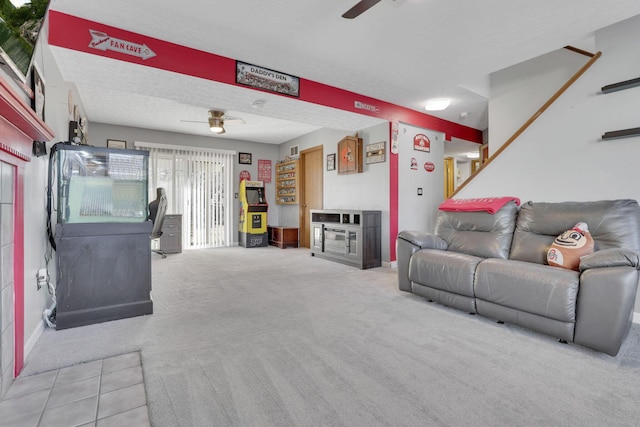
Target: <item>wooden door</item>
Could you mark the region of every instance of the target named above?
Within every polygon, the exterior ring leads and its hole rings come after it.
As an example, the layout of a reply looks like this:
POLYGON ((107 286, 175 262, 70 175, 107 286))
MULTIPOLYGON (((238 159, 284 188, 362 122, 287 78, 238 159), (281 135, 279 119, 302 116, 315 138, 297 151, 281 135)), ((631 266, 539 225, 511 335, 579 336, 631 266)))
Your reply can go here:
POLYGON ((454 158, 444 158, 444 170, 445 174, 444 181, 444 198, 447 199, 452 195, 455 190, 455 185, 454 158))
POLYGON ((300 174, 301 180, 300 184, 299 225, 299 235, 300 247, 310 248, 310 209, 323 209, 323 146, 318 146, 300 152, 300 174))

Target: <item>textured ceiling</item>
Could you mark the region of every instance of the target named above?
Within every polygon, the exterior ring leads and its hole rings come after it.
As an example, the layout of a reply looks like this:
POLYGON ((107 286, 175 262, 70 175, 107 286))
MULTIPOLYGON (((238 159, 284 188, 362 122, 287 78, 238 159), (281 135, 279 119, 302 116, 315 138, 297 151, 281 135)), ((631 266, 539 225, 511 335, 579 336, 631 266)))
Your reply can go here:
MULTIPOLYGON (((192 0, 179 2, 163 0, 82 0, 51 0, 50 9, 175 43, 284 72, 420 111, 428 97, 452 97, 452 107, 432 115, 482 130, 487 126, 488 77, 490 73, 565 46, 583 43, 596 30, 640 13, 640 2, 636 0, 542 0, 534 1, 498 0, 384 0, 354 20, 344 19, 340 16, 358 0, 333 0, 192 0)), ((322 127, 355 131, 379 123, 379 119, 348 113, 295 100, 58 48, 52 48, 64 79, 77 85, 89 121, 129 125, 163 130, 212 136, 205 124, 185 123, 180 120, 206 120, 207 109, 219 108, 245 120, 246 125, 228 125, 224 137, 277 144, 322 127), (262 110, 251 107, 257 98, 266 101, 262 110)))

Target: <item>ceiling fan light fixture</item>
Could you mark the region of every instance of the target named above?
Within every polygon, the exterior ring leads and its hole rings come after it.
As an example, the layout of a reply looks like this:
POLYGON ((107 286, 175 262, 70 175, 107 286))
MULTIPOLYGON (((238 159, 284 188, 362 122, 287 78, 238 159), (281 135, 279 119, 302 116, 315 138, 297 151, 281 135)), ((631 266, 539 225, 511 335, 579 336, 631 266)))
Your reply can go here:
POLYGON ((450 104, 450 99, 444 98, 435 98, 427 101, 425 107, 426 111, 440 111, 446 109, 450 104))
POLYGON ((208 122, 209 120, 209 126, 211 131, 218 134, 222 134, 225 133, 224 125, 224 121, 219 117, 209 117, 208 122))

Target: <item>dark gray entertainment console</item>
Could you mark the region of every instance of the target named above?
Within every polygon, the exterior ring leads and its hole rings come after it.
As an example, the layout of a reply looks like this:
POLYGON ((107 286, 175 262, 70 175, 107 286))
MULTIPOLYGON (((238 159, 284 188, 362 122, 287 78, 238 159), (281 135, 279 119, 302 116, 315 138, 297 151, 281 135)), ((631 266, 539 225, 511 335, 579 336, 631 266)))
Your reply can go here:
POLYGON ((311 222, 310 239, 311 255, 331 260, 363 269, 381 266, 381 212, 370 210, 311 210, 311 222))

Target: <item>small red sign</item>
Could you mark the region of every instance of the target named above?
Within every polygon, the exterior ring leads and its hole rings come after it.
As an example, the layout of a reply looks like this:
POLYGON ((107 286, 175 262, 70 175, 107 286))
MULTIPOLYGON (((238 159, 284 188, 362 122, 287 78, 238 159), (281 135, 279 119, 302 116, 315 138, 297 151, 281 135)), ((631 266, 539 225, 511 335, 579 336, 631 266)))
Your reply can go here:
POLYGON ((240 173, 240 182, 242 182, 244 180, 251 180, 251 176, 249 171, 247 170, 242 170, 240 173))
POLYGON ((418 134, 414 136, 414 150, 422 151, 426 152, 430 152, 430 140, 426 135, 422 134, 418 134))
POLYGON ((267 183, 271 183, 272 164, 271 160, 262 160, 258 159, 258 180, 267 183))
POLYGON ((424 168, 427 172, 433 172, 435 169, 435 164, 431 162, 426 162, 425 161, 424 168))

